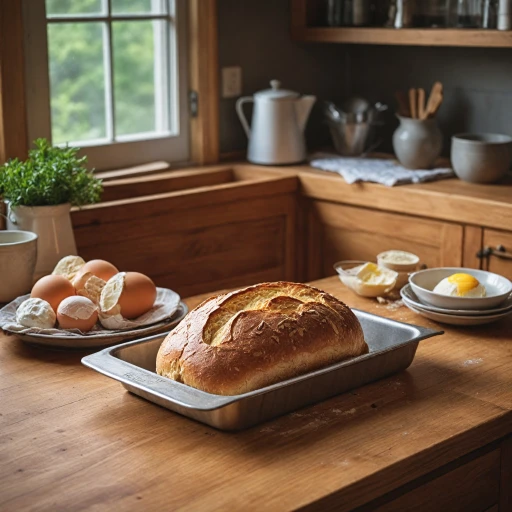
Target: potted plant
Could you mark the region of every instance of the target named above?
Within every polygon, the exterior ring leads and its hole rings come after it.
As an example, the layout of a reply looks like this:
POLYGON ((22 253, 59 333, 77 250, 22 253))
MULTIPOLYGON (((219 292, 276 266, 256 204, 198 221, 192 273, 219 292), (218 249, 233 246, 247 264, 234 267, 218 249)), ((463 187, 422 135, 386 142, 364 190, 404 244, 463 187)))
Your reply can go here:
POLYGON ((34 276, 36 279, 51 272, 60 258, 70 254, 76 254, 76 246, 70 216, 71 207, 94 203, 100 200, 102 189, 102 182, 85 168, 86 157, 77 157, 78 148, 64 147, 52 147, 46 139, 36 139, 35 148, 29 151, 29 157, 25 162, 14 158, 0 167, 0 195, 6 201, 8 210, 7 228, 36 232, 38 236, 38 257, 34 276))

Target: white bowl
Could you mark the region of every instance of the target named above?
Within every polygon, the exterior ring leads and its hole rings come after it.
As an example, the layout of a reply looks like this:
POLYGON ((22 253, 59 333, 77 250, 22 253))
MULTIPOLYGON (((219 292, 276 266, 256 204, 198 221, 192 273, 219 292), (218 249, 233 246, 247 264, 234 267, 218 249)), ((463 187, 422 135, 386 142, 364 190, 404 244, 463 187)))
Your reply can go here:
POLYGON ((416 272, 409 277, 409 281, 414 292, 420 301, 423 303, 442 308, 464 310, 483 310, 495 308, 504 302, 512 292, 512 283, 504 277, 487 271, 466 268, 452 267, 444 267, 442 268, 429 269, 416 272), (461 297, 455 297, 439 294, 432 291, 441 280, 455 273, 466 273, 471 275, 477 279, 485 288, 487 293, 486 297, 479 298, 461 297))
POLYGON ((394 271, 384 268, 383 270, 387 272, 392 280, 389 284, 372 284, 361 281, 355 274, 354 270, 369 262, 354 260, 346 260, 335 263, 333 266, 339 275, 339 278, 343 284, 360 296, 372 298, 383 296, 395 288, 398 273, 394 271))
POLYGON ((388 250, 377 255, 377 262, 379 266, 383 266, 391 270, 402 273, 414 271, 417 267, 420 260, 418 256, 409 252, 398 250, 388 250))

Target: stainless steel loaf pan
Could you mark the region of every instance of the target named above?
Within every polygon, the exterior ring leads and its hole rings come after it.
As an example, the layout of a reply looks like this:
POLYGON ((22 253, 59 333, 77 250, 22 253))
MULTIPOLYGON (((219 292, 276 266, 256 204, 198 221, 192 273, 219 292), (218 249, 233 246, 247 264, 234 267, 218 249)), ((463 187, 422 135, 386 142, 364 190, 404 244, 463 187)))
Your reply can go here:
POLYGON ((155 374, 155 364, 157 352, 166 334, 158 335, 114 346, 83 358, 83 364, 105 375, 121 382, 127 390, 171 410, 222 430, 236 430, 246 428, 382 378, 405 369, 412 363, 419 341, 443 333, 425 328, 391 320, 358 310, 354 310, 363 328, 365 337, 370 349, 369 353, 251 392, 234 396, 225 396, 210 394, 155 374))

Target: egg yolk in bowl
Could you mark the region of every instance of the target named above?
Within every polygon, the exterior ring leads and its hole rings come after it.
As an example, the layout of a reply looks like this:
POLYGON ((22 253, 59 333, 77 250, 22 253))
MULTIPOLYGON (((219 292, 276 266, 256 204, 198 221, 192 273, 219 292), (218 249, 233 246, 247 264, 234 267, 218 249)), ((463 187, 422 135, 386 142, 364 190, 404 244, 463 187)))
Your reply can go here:
POLYGON ((464 273, 455 273, 439 282, 434 289, 433 292, 448 296, 465 297, 486 297, 486 292, 485 287, 472 275, 464 273))

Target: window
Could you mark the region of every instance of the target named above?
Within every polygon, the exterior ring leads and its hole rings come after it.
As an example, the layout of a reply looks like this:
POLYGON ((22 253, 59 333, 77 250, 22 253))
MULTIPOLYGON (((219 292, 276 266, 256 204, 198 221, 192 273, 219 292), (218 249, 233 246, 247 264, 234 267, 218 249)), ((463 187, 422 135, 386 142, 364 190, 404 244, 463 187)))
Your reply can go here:
POLYGON ((109 169, 158 160, 173 162, 187 161, 189 156, 185 19, 186 0, 24 0, 26 89, 29 142, 38 137, 47 137, 54 144, 67 144, 81 147, 91 166, 100 169, 109 169))

